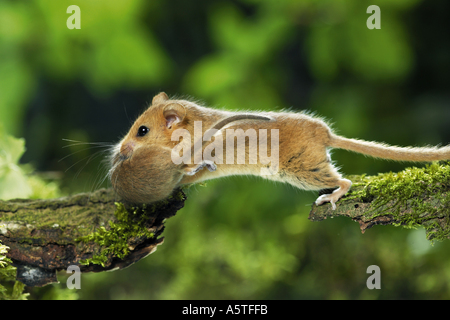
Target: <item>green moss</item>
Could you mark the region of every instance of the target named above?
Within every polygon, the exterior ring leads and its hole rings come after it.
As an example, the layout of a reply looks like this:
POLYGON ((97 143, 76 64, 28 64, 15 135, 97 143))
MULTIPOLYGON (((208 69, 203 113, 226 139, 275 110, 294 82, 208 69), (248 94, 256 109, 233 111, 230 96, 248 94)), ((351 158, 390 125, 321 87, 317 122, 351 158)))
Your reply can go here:
POLYGON ((9 248, 0 242, 0 279, 3 283, 0 283, 0 300, 25 300, 29 294, 23 292, 25 285, 18 281, 15 281, 14 285, 11 290, 7 289, 5 282, 11 282, 15 280, 17 269, 11 265, 11 260, 6 257, 6 254, 9 248), (12 291, 9 294, 8 291, 12 291))
POLYGON ((9 248, 9 247, 6 246, 1 244, 1 240, 0 243, 0 268, 4 269, 5 268, 11 263, 11 260, 6 257, 6 254, 9 248))
POLYGON ((116 222, 109 221, 109 229, 101 227, 94 232, 75 241, 82 241, 87 243, 92 241, 103 247, 99 254, 95 254, 92 258, 83 260, 79 263, 86 265, 91 263, 105 266, 109 256, 113 255, 115 257, 122 259, 127 256, 130 252, 129 240, 143 237, 150 238, 154 237, 154 233, 150 232, 146 227, 146 223, 149 219, 148 214, 154 212, 156 205, 137 207, 133 207, 128 210, 122 203, 115 202, 116 208, 115 214, 116 222))
POLYGON ((450 235, 449 211, 450 205, 450 167, 449 162, 436 162, 421 168, 411 167, 397 173, 384 173, 377 176, 369 177, 364 176, 353 185, 357 191, 351 193, 345 200, 359 198, 363 202, 372 202, 369 210, 364 214, 369 220, 379 216, 392 215, 397 222, 393 225, 414 228, 422 226, 427 230, 427 239, 440 240, 448 239, 450 235))

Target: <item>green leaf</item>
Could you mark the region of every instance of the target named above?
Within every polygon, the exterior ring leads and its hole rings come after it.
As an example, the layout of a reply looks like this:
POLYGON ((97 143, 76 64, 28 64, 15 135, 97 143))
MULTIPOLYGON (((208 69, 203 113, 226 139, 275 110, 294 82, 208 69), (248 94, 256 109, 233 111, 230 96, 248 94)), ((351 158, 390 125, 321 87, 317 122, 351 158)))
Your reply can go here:
POLYGON ((23 170, 19 167, 18 162, 25 150, 25 143, 24 139, 20 139, 7 135, 2 126, 0 126, 0 198, 5 200, 15 198, 26 198, 30 196, 32 192, 31 188, 28 183, 27 178, 23 170))

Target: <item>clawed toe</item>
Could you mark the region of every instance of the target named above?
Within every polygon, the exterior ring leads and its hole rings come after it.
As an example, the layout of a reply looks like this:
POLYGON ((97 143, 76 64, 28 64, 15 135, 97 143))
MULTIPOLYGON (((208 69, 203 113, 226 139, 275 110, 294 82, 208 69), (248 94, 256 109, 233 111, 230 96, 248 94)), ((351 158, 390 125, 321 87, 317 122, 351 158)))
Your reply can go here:
POLYGON ((216 171, 217 167, 214 163, 214 162, 209 160, 206 160, 203 162, 203 166, 206 166, 209 171, 211 172, 216 171))
POLYGON ((194 175, 205 167, 211 172, 215 171, 217 168, 213 161, 208 160, 204 160, 204 161, 194 168, 192 169, 188 169, 186 170, 186 174, 192 176, 194 175))
POLYGON ((336 203, 338 199, 335 200, 332 194, 324 194, 326 195, 321 195, 315 202, 316 205, 318 206, 323 204, 327 202, 330 202, 332 206, 332 210, 335 210, 336 208, 336 203))

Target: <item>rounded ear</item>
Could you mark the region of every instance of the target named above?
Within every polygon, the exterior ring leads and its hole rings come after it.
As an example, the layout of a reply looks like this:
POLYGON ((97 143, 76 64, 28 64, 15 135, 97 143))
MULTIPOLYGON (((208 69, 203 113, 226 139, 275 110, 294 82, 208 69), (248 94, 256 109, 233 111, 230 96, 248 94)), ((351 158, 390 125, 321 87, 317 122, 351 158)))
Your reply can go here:
POLYGON ((165 92, 160 92, 160 93, 154 96, 152 100, 152 105, 156 105, 164 102, 168 100, 169 100, 169 98, 165 92))
POLYGON ((163 108, 164 109, 163 114, 166 120, 166 128, 171 129, 173 125, 182 122, 185 117, 186 113, 186 111, 185 107, 178 103, 172 103, 163 108))

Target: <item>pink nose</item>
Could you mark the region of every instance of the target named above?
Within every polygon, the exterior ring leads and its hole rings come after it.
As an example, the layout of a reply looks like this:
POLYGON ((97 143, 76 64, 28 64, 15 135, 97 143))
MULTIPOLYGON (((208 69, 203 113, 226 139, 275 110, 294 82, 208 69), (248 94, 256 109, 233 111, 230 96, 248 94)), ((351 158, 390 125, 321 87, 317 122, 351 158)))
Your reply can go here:
POLYGON ((130 142, 123 143, 120 150, 120 153, 127 158, 130 157, 133 152, 135 145, 136 144, 132 141, 128 141, 130 142))

